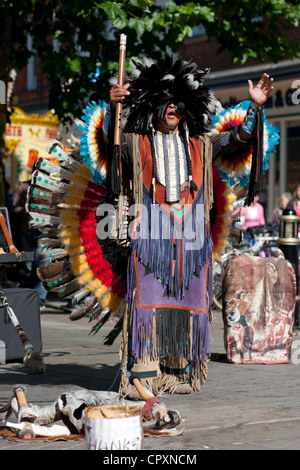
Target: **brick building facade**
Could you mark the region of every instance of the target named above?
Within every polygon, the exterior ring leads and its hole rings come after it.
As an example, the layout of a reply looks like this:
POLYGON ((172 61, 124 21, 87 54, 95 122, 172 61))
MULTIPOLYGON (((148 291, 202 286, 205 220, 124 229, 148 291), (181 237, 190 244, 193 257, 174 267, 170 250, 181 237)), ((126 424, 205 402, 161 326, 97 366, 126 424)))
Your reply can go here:
MULTIPOLYGON (((292 192, 300 182, 300 59, 291 60, 287 59, 277 63, 249 61, 245 67, 238 63, 232 64, 227 51, 217 55, 219 45, 214 38, 208 42, 204 33, 198 37, 186 39, 180 48, 180 57, 187 59, 193 59, 201 68, 208 67, 211 71, 206 80, 206 85, 212 88, 216 96, 221 102, 224 108, 234 105, 241 101, 248 99, 248 79, 252 80, 255 85, 264 71, 274 78, 275 88, 266 105, 266 116, 271 123, 278 126, 280 130, 280 142, 276 154, 270 158, 270 167, 265 178, 265 190, 261 196, 261 201, 264 205, 267 219, 271 216, 273 210, 279 203, 280 195, 288 190, 292 192)), ((300 40, 300 28, 293 28, 285 34, 291 40, 300 40)))

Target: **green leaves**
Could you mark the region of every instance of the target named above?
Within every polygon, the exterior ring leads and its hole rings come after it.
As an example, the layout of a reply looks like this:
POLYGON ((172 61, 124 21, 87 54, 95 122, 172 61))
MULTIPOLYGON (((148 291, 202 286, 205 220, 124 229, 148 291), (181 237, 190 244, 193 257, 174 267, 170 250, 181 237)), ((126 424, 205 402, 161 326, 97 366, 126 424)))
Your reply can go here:
POLYGON ((202 26, 208 39, 216 39, 219 45, 219 52, 227 51, 233 63, 247 64, 251 60, 266 60, 275 62, 283 58, 294 58, 300 56, 299 42, 288 40, 284 33, 294 26, 298 27, 300 22, 300 5, 294 0, 236 0, 232 3, 225 0, 204 0, 199 2, 176 0, 161 2, 149 0, 47 0, 19 0, 17 9, 13 0, 2 0, 0 6, 1 69, 7 71, 15 67, 22 68, 26 63, 30 54, 26 47, 26 35, 28 31, 34 39, 34 46, 42 61, 42 68, 48 79, 50 86, 50 97, 49 108, 54 108, 61 119, 69 113, 80 118, 82 109, 89 99, 109 100, 109 79, 117 70, 118 64, 119 36, 121 32, 127 34, 126 71, 130 67, 129 58, 145 56, 158 58, 167 51, 177 52, 185 38, 193 36, 194 27, 202 26), (100 61, 101 76, 92 83, 91 77, 100 61), (11 22, 13 26, 12 31, 9 35, 8 26, 11 22), (55 39, 53 44, 51 37, 55 39))
POLYGON ((112 20, 114 20, 118 18, 125 18, 126 14, 124 10, 124 3, 108 1, 104 1, 106 2, 95 3, 95 5, 99 8, 103 9, 107 16, 112 20))
POLYGON ((172 28, 173 32, 171 36, 177 42, 181 42, 185 36, 192 36, 192 26, 200 23, 204 21, 213 22, 215 17, 215 13, 209 6, 203 6, 194 2, 189 2, 183 5, 178 5, 173 0, 166 3, 165 7, 159 6, 154 1, 146 0, 132 0, 120 2, 114 2, 106 0, 102 2, 98 1, 94 3, 96 7, 104 11, 109 18, 116 29, 125 29, 134 30, 138 36, 142 36, 146 32, 158 32, 161 34, 166 34, 166 28, 172 28))
POLYGON ((72 60, 69 61, 69 65, 71 69, 71 70, 76 72, 80 70, 81 62, 80 58, 78 56, 76 59, 72 60))

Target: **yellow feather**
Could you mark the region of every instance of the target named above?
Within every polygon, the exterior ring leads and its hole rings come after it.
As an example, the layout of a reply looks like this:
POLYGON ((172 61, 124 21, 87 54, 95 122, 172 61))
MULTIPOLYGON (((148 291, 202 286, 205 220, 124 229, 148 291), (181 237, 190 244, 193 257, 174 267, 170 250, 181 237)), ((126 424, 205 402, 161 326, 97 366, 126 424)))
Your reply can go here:
POLYGON ((83 246, 73 246, 73 239, 72 242, 68 245, 67 250, 69 256, 72 257, 78 255, 84 254, 85 252, 85 250, 83 246))
POLYGON ((76 255, 85 253, 85 250, 81 243, 81 239, 79 236, 77 239, 75 238, 72 239, 67 251, 69 256, 76 256, 76 255))
POLYGON ((103 294, 105 289, 107 289, 101 282, 99 279, 95 278, 93 280, 88 283, 87 287, 95 294, 97 298, 100 298, 103 294))
POLYGON ((65 220, 72 217, 76 216, 77 212, 77 210, 72 208, 64 208, 61 212, 61 214, 64 220, 65 220))
POLYGON ((111 305, 110 307, 112 311, 116 311, 119 307, 123 299, 116 295, 117 294, 112 294, 111 305))
POLYGON ((69 227, 63 228, 60 232, 60 237, 63 238, 72 238, 78 235, 78 231, 77 227, 71 227, 67 226, 69 227))
POLYGON ((101 302, 101 303, 104 309, 105 308, 110 307, 110 302, 111 304, 113 294, 110 292, 108 292, 104 299, 101 302))
POLYGON ((92 282, 90 281, 94 281, 95 278, 91 270, 88 270, 78 277, 78 282, 83 285, 88 285, 92 282))
POLYGON ((229 203, 233 203, 236 199, 236 196, 232 193, 231 193, 226 196, 226 197, 229 203))
POLYGON ((69 196, 73 196, 75 198, 80 200, 81 201, 83 199, 85 190, 84 188, 78 188, 74 186, 71 185, 68 191, 67 195, 69 196))
POLYGON ((224 223, 224 225, 229 226, 231 223, 231 218, 227 216, 225 216, 223 217, 224 223))
MULTIPOLYGON (((77 268, 76 273, 77 275, 81 275, 83 274, 90 269, 90 267, 87 262, 80 264, 77 268)), ((74 271, 75 273, 75 270, 74 271)))
POLYGON ((91 172, 88 167, 84 165, 85 166, 82 166, 78 172, 74 174, 71 180, 72 183, 78 185, 76 184, 82 185, 86 185, 87 181, 89 181, 91 178, 91 172))
POLYGON ((81 199, 78 198, 77 195, 69 194, 65 198, 64 203, 71 206, 76 206, 78 207, 80 205, 81 199))
POLYGON ((78 255, 71 258, 70 260, 72 264, 74 271, 75 274, 77 274, 82 268, 86 263, 87 265, 86 257, 83 253, 82 255, 78 255))

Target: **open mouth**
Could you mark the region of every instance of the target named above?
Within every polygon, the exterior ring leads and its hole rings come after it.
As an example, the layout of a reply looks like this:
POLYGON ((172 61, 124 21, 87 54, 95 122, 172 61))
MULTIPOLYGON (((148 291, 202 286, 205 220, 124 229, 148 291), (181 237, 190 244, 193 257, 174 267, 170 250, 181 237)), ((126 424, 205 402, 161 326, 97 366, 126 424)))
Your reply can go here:
POLYGON ((170 118, 177 118, 177 115, 175 111, 170 111, 167 113, 167 117, 170 118))

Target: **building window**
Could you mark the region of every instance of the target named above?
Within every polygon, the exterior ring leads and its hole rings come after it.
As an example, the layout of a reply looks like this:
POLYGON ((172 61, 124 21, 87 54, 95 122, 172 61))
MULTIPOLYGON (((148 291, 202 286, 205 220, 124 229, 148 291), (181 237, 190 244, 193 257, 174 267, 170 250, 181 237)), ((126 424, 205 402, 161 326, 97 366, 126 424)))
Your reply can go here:
POLYGON ((2 104, 6 104, 6 86, 4 81, 0 80, 0 105, 2 104))
POLYGON ((11 125, 7 125, 6 128, 6 135, 9 136, 21 137, 22 135, 22 126, 11 125))
POLYGON ((300 145, 300 120, 287 121, 287 182, 288 190, 293 191, 300 182, 300 157, 299 153, 300 145))
POLYGON ((198 26, 193 27, 193 38, 197 38, 205 36, 206 32, 206 31, 203 25, 202 24, 196 25, 198 26))
POLYGON ((46 138, 49 139, 56 139, 57 137, 57 130, 55 129, 46 128, 46 138))
MULTIPOLYGON (((36 90, 37 88, 36 66, 36 56, 34 55, 29 58, 27 66, 27 90, 29 91, 36 90)), ((32 37, 28 34, 27 41, 27 46, 29 51, 33 51, 33 42, 32 37)))

